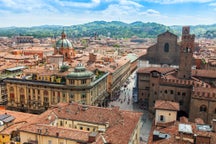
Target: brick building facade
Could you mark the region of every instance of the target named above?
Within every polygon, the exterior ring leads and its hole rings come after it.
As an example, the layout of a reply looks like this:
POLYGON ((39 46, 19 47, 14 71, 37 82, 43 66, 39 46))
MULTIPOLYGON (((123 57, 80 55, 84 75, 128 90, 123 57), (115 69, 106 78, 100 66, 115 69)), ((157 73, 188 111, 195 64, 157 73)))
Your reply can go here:
POLYGON ((195 70, 191 69, 193 60, 194 40, 195 36, 190 34, 190 27, 183 27, 182 34, 182 41, 180 47, 180 53, 179 51, 180 61, 179 68, 162 68, 154 67, 144 68, 140 68, 137 73, 137 78, 138 96, 139 102, 146 106, 147 109, 154 114, 154 105, 156 100, 165 100, 179 103, 180 109, 178 113, 178 117, 183 116, 190 117, 188 119, 192 121, 198 117, 203 119, 205 123, 210 123, 212 119, 216 118, 216 108, 215 104, 216 98, 216 89, 214 84, 216 81, 216 72, 212 70, 195 70))

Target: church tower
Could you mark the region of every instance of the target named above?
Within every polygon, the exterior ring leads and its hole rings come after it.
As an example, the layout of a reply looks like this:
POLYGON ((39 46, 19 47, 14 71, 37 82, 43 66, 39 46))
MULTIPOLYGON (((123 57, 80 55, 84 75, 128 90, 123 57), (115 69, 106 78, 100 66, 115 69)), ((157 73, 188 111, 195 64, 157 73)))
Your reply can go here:
POLYGON ((182 28, 182 38, 180 50, 180 61, 178 74, 178 78, 183 79, 190 79, 191 75, 192 63, 193 58, 194 46, 195 35, 191 35, 190 32, 190 27, 188 26, 186 26, 182 28))

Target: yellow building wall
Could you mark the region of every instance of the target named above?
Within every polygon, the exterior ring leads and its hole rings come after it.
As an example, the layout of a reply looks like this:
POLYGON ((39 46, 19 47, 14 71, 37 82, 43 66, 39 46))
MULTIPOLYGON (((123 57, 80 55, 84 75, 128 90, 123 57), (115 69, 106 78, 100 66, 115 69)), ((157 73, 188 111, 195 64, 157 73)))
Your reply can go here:
POLYGON ((177 117, 177 112, 176 111, 162 110, 156 110, 155 119, 155 124, 158 122, 163 122, 161 121, 160 120, 160 115, 163 115, 164 117, 164 122, 163 120, 164 123, 168 122, 175 121, 177 117))
POLYGON ((7 143, 11 142, 10 141, 10 135, 8 135, 0 134, 0 144, 7 143))
POLYGON ((133 133, 131 137, 130 143, 133 144, 140 144, 140 135, 141 121, 141 117, 139 121, 137 124, 136 128, 135 128, 133 133))
POLYGON ((44 135, 31 134, 31 133, 24 132, 20 132, 20 142, 21 144, 25 142, 28 142, 30 140, 34 141, 38 140, 38 144, 49 144, 50 141, 53 144, 62 144, 60 143, 67 144, 79 144, 75 141, 71 140, 67 140, 55 137, 48 136, 44 135))
MULTIPOLYGON (((84 90, 76 90, 68 88, 68 85, 65 86, 65 88, 50 86, 48 85, 46 86, 38 84, 39 85, 29 85, 28 82, 23 81, 21 84, 14 82, 8 82, 6 83, 8 94, 8 106, 10 106, 14 108, 14 110, 17 106, 19 108, 24 107, 25 109, 34 110, 43 110, 46 103, 46 108, 47 107, 51 105, 54 105, 60 102, 76 102, 81 104, 94 105, 98 105, 96 104, 102 101, 96 101, 99 99, 97 98, 102 99, 103 97, 103 93, 107 91, 106 77, 104 79, 94 85, 94 87, 90 88, 89 87, 84 90), (24 97, 25 99, 23 105, 21 105, 20 100, 20 88, 24 89, 24 97), (15 100, 13 105, 11 104, 10 95, 11 92, 10 89, 12 86, 14 90, 13 95, 14 93, 14 98, 15 100), (48 92, 47 96, 48 100, 45 104, 44 101, 44 91, 48 92), (87 96, 84 98, 82 98, 82 94, 84 94, 87 96), (71 98, 71 95, 73 95, 73 98, 71 98)), ((77 86, 81 84, 81 80, 75 80, 75 86, 77 86)), ((53 81, 53 76, 47 77, 47 79, 50 79, 50 81, 53 81)), ((89 83, 90 85, 91 79, 87 79, 87 83, 89 83)), ((84 85, 89 86, 88 84, 83 84, 84 87, 84 85)), ((39 78, 38 74, 37 77, 39 78)))
POLYGON ((105 131, 106 127, 105 125, 100 125, 88 123, 77 121, 66 120, 62 119, 58 119, 57 122, 57 126, 63 127, 66 128, 71 128, 85 131, 89 131, 93 132, 94 131, 98 131, 98 129, 104 129, 105 131))

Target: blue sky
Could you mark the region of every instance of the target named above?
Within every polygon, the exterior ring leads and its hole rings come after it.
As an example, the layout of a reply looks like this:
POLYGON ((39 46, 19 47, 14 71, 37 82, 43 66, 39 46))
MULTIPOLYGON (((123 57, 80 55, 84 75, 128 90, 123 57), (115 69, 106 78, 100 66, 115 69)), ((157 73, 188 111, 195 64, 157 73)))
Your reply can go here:
POLYGON ((189 25, 208 24, 212 24, 216 23, 216 0, 0 0, 0 27, 19 26, 26 26, 51 25, 62 25, 67 26, 72 25, 81 24, 98 20, 113 21, 122 21, 128 23, 136 21, 149 22, 155 22, 167 25, 189 25))

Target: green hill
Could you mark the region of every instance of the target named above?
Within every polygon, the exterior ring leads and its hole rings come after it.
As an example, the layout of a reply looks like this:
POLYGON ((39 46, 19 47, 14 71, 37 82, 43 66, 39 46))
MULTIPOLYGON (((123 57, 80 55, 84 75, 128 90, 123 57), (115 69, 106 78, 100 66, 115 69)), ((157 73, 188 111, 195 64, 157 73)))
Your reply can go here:
MULTIPOLYGON (((141 38, 152 38, 157 37, 157 35, 164 32, 168 30, 180 36, 181 34, 181 30, 182 26, 167 26, 160 24, 147 22, 149 23, 144 23, 139 21, 135 22, 129 24, 118 21, 107 22, 105 21, 95 21, 93 22, 92 22, 80 25, 65 26, 55 25, 48 25, 29 27, 16 27, 0 28, 0 36, 6 36, 11 37, 17 35, 26 35, 33 36, 37 38, 46 37, 53 37, 60 36, 61 33, 64 26, 64 28, 67 33, 68 37, 74 38, 83 37, 89 37, 97 35, 98 36, 106 36, 114 38, 129 38, 133 36, 137 36, 141 38)), ((195 34, 198 37, 203 37, 212 38, 216 37, 216 24, 212 25, 203 25, 191 26, 191 33, 195 34)))

